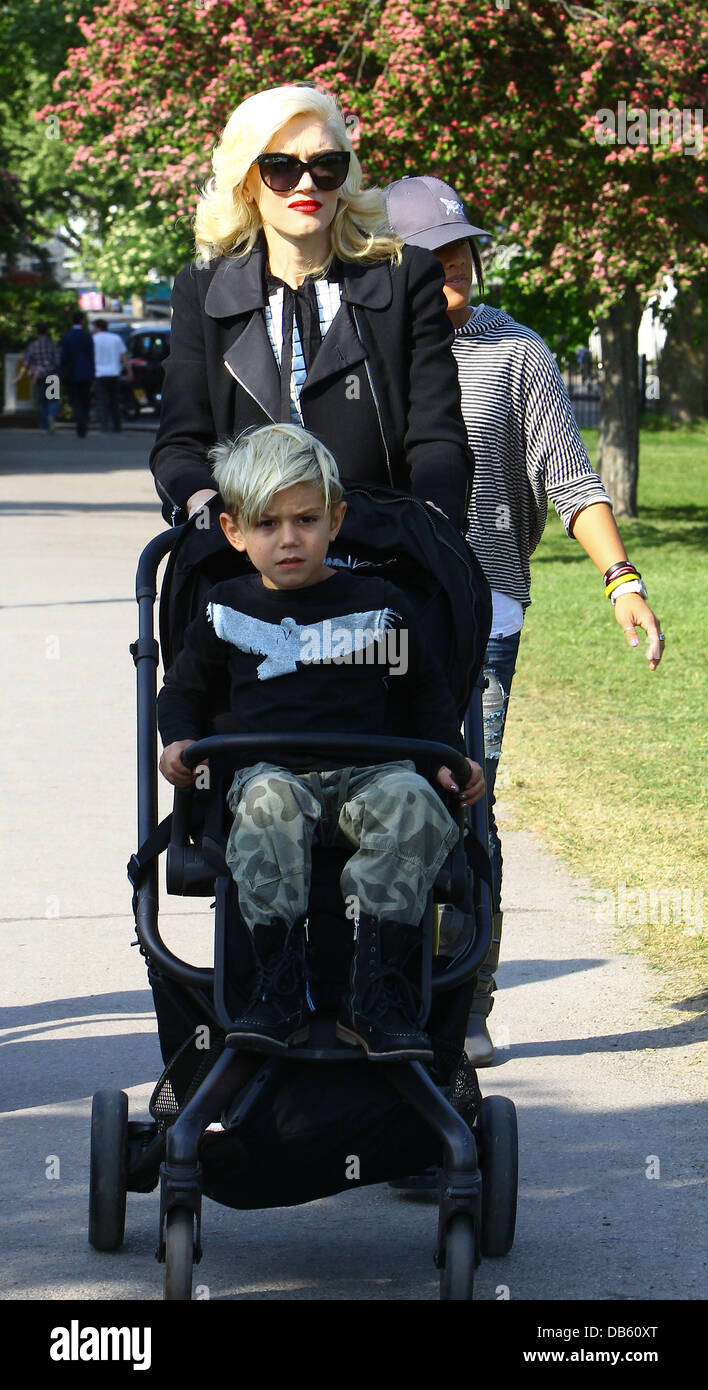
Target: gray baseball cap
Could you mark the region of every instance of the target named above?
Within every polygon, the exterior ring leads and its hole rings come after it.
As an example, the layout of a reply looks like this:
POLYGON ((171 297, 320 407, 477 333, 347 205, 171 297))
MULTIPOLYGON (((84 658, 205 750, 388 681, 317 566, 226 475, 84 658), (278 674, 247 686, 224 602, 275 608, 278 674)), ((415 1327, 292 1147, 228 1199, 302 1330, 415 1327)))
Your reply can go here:
POLYGON ((391 229, 407 243, 434 250, 448 243, 467 237, 490 234, 483 229, 472 225, 467 219, 463 205, 454 189, 441 180, 430 176, 406 177, 391 183, 384 191, 386 209, 391 229))

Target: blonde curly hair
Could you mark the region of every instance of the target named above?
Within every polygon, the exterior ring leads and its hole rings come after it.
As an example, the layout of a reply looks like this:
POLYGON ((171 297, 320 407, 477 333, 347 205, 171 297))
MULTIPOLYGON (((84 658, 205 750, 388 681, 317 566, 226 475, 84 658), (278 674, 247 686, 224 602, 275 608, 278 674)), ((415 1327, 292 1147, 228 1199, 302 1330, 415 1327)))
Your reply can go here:
POLYGON ((339 191, 339 204, 331 226, 331 253, 316 273, 325 274, 335 255, 344 261, 401 260, 401 239, 387 230, 383 194, 377 187, 362 191, 362 168, 350 141, 344 116, 335 97, 312 86, 289 85, 266 89, 246 99, 232 113, 212 154, 213 174, 201 192, 194 222, 198 258, 205 263, 219 256, 243 257, 251 251, 261 230, 261 219, 255 203, 244 198, 244 182, 256 158, 266 150, 277 133, 293 118, 310 114, 326 128, 335 147, 351 153, 348 177, 339 191))

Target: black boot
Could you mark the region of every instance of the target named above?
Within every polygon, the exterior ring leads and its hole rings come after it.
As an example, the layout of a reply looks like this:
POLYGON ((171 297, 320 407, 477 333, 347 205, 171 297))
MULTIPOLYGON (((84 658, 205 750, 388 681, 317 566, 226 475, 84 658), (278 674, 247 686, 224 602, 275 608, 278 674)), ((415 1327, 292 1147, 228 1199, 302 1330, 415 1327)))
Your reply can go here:
POLYGON ((469 1060, 475 1068, 491 1065, 494 1060, 494 1046, 488 1030, 486 1021, 493 1006, 493 992, 496 988, 494 973, 498 967, 501 941, 502 923, 502 912, 493 915, 493 932, 489 950, 475 980, 474 994, 470 1007, 466 1047, 469 1060))
POLYGON ((230 1036, 237 1035, 258 1050, 262 1044, 265 1050, 285 1052, 289 1046, 305 1041, 309 1034, 308 1008, 306 996, 305 949, 305 920, 301 919, 289 929, 279 923, 255 927, 253 937, 256 959, 252 990, 248 1005, 231 1026, 230 1036))
POLYGON ((420 945, 420 931, 401 924, 381 922, 376 918, 362 914, 355 926, 355 947, 350 979, 350 993, 343 999, 336 1027, 337 1037, 348 1044, 363 1046, 370 1060, 433 1060, 432 1044, 419 1024, 420 992, 405 973, 410 959, 420 945))

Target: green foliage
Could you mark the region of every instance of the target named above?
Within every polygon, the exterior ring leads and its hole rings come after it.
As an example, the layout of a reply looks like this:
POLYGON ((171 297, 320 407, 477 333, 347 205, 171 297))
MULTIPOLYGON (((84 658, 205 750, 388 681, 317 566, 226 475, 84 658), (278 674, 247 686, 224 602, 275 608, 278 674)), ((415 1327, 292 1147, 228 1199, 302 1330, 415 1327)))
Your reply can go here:
POLYGON ((37 322, 46 322, 52 337, 57 341, 71 325, 71 315, 78 307, 75 292, 59 289, 48 281, 33 280, 28 283, 18 283, 14 280, 0 279, 0 381, 4 391, 4 357, 6 353, 22 352, 34 336, 37 322))
POLYGON ((0 354, 22 351, 34 336, 37 322, 45 321, 53 338, 59 338, 71 325, 71 316, 77 307, 76 292, 59 289, 48 282, 17 283, 3 278, 0 282, 0 354))
POLYGON ((521 253, 510 258, 485 281, 484 302, 503 309, 519 322, 531 328, 545 340, 561 365, 573 361, 576 350, 584 347, 595 324, 593 315, 588 307, 582 285, 550 285, 546 288, 528 288, 528 259, 521 253))
POLYGON ((124 298, 131 293, 145 294, 157 280, 168 278, 175 268, 190 260, 193 253, 193 237, 185 220, 174 216, 174 211, 163 199, 154 201, 146 200, 132 208, 116 207, 108 211, 101 224, 101 231, 84 237, 81 258, 82 266, 108 296, 124 298))
POLYGON ((11 261, 45 239, 59 226, 65 227, 64 239, 78 249, 81 237, 72 231, 72 221, 81 220, 83 210, 91 204, 91 188, 88 181, 67 175, 74 151, 62 137, 56 119, 37 120, 35 113, 53 100, 53 83, 64 64, 68 50, 82 43, 79 19, 97 6, 90 0, 6 0, 0 11, 0 127, 3 131, 0 164, 12 171, 15 205, 5 214, 3 191, 0 183, 0 249, 11 261))
POLYGON ((19 181, 7 168, 7 156, 0 145, 0 255, 7 257, 9 262, 14 261, 22 249, 30 243, 32 230, 31 220, 22 204, 22 189, 19 181))

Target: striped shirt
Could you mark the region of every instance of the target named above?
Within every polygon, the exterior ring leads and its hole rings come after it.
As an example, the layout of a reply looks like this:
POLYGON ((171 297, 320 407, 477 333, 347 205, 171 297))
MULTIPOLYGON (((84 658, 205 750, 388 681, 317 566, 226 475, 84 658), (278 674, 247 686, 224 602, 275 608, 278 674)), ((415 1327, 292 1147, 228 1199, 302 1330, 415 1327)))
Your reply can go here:
MULTIPOLYGON (((297 322, 294 316, 293 323, 292 366, 290 386, 291 422, 303 426, 303 421, 299 399, 307 374, 297 322)), ((335 317, 341 302, 340 286, 338 282, 319 279, 314 281, 318 304, 321 334, 323 339, 335 317)), ((267 329, 279 368, 282 360, 283 333, 282 328, 284 290, 280 287, 269 296, 265 311, 267 329)))
POLYGON ((530 602, 530 557, 539 542, 546 523, 549 498, 568 532, 574 515, 588 505, 611 501, 591 464, 579 432, 567 392, 550 349, 534 331, 518 323, 503 311, 482 304, 475 307, 467 324, 456 331, 452 349, 458 365, 463 415, 476 463, 467 537, 492 588, 527 606, 530 602))

